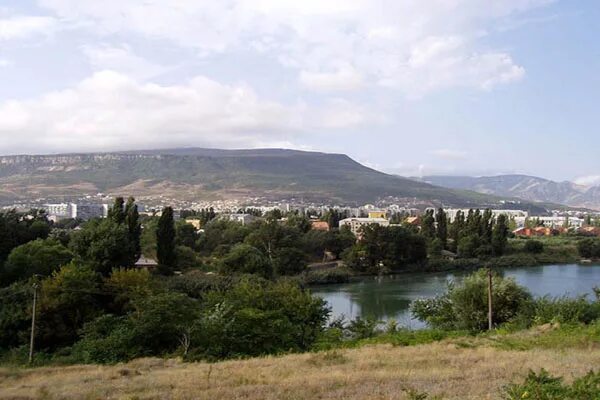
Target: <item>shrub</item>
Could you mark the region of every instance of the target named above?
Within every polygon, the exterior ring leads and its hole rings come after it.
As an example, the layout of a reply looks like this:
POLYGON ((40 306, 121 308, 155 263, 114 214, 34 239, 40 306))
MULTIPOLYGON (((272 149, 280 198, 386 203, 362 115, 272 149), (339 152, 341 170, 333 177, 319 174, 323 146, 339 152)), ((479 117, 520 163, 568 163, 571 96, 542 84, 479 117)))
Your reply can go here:
POLYGON ((539 254, 543 252, 544 250, 544 245, 541 241, 535 240, 529 240, 525 243, 524 247, 524 251, 529 252, 527 253, 539 254))
POLYGON ((529 306, 525 307, 520 311, 521 317, 521 321, 526 321, 527 325, 538 324, 543 324, 552 322, 569 323, 581 323, 588 324, 600 318, 600 302, 591 302, 584 296, 579 297, 574 299, 565 297, 555 298, 551 298, 546 296, 533 300, 529 306))
POLYGON ((232 248, 228 254, 223 259, 221 265, 221 271, 227 274, 239 273, 256 274, 263 277, 268 278, 272 276, 272 267, 268 258, 263 255, 257 248, 247 244, 238 244, 232 248))
POLYGON ((303 282, 308 285, 322 284, 326 284, 347 283, 352 275, 351 271, 345 267, 336 267, 331 269, 319 270, 310 270, 303 274, 303 282))
POLYGON ((600 258, 600 239, 592 238, 587 238, 579 241, 577 246, 579 253, 582 257, 589 258, 600 258))
POLYGON ((245 277, 227 292, 217 291, 207 294, 204 313, 193 335, 193 348, 191 352, 191 358, 223 358, 241 356, 254 356, 291 351, 308 350, 320 335, 322 331, 329 312, 323 300, 312 296, 309 291, 303 290, 291 281, 272 282, 252 277, 245 277))
MULTIPOLYGON (((434 328, 477 331, 485 330, 488 325, 488 281, 487 270, 482 269, 466 278, 460 285, 449 284, 447 292, 440 296, 430 299, 416 300, 412 305, 412 312, 415 317, 430 324, 434 328)), ((519 285, 511 278, 504 278, 496 273, 493 274, 493 303, 494 307, 493 322, 497 325, 507 322, 514 318, 522 308, 526 306, 531 300, 531 296, 527 290, 519 285)))
POLYGON ((600 398, 600 373, 591 371, 586 375, 577 379, 570 385, 566 385, 561 377, 556 377, 552 376, 543 369, 537 374, 531 370, 523 383, 507 385, 504 390, 504 399, 511 400, 520 400, 524 399, 537 400, 595 400, 600 398))

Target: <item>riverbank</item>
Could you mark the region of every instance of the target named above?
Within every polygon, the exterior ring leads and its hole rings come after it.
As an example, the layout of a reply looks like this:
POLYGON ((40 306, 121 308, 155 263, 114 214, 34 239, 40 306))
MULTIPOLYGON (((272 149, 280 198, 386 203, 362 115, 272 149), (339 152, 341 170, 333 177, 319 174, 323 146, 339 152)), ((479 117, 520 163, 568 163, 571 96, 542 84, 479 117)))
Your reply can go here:
POLYGON ((517 333, 458 337, 427 344, 406 347, 391 335, 356 343, 357 348, 212 363, 186 363, 173 359, 140 359, 112 366, 83 365, 27 369, 17 368, 0 368, 0 399, 88 399, 92 398, 129 399, 293 399, 414 399, 418 398, 467 399, 499 398, 504 386, 515 381, 521 381, 530 370, 538 372, 543 368, 569 381, 600 365, 600 326, 596 324, 588 327, 569 327, 545 326, 517 333))
MULTIPOLYGON (((495 269, 503 269, 533 267, 552 265, 584 264, 577 250, 577 242, 582 238, 574 237, 544 237, 533 239, 514 238, 508 241, 507 254, 499 257, 464 258, 456 257, 446 257, 430 258, 426 263, 415 265, 406 265, 399 269, 389 270, 385 269, 377 273, 358 273, 344 266, 341 262, 331 263, 329 268, 310 269, 299 277, 305 285, 313 286, 353 282, 372 276, 389 276, 403 274, 453 272, 457 271, 466 272, 474 271, 481 268, 488 267, 495 269), (538 254, 525 251, 526 242, 536 241, 542 243, 542 250, 538 254)), ((586 260, 585 265, 600 265, 600 260, 586 260)))

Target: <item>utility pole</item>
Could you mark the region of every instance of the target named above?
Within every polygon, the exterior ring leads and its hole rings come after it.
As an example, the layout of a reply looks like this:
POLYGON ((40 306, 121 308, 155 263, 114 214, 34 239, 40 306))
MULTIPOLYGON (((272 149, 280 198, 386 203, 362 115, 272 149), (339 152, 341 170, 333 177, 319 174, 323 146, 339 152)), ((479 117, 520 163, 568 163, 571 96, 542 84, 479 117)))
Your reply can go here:
POLYGON ((34 282, 33 287, 33 297, 32 314, 32 318, 31 333, 30 340, 29 359, 29 363, 30 365, 33 361, 34 342, 35 334, 36 312, 37 294, 38 284, 34 282))
POLYGON ((488 329, 490 332, 493 328, 493 314, 492 293, 492 270, 490 266, 488 269, 488 329))

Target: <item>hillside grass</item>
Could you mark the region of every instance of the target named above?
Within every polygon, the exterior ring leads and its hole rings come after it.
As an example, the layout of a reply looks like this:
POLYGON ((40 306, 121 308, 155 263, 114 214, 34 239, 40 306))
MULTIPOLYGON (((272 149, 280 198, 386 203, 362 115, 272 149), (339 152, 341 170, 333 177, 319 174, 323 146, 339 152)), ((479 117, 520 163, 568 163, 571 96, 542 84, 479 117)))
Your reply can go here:
POLYGON ((0 368, 0 398, 7 399, 303 399, 499 399, 506 384, 524 379, 530 370, 539 371, 543 368, 553 375, 562 376, 568 382, 600 365, 600 323, 587 326, 570 326, 546 325, 515 333, 501 331, 477 336, 450 336, 438 341, 436 337, 405 342, 397 338, 407 337, 406 331, 357 342, 350 348, 340 348, 317 352, 211 363, 185 363, 175 359, 140 359, 124 364, 109 366, 81 365, 64 367, 22 368, 0 368))

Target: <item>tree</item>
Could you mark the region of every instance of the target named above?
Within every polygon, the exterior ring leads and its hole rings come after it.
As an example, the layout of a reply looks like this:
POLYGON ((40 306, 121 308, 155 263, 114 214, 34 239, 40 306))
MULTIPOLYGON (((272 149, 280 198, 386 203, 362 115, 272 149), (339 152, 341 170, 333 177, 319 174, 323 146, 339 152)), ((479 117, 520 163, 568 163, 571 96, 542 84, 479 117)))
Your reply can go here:
POLYGON ((132 266, 133 259, 129 242, 129 233, 127 227, 123 224, 118 224, 112 219, 107 219, 101 220, 91 220, 86 223, 81 230, 74 233, 70 245, 71 250, 78 256, 81 261, 87 263, 96 271, 106 276, 115 268, 132 266))
POLYGON ((0 289, 0 351, 20 346, 28 343, 31 325, 32 293, 31 283, 17 282, 9 286, 0 289))
POLYGON ((436 215, 437 230, 436 234, 437 238, 441 243, 443 248, 445 248, 447 244, 448 234, 447 220, 447 216, 443 208, 439 208, 436 215))
POLYGON ((175 238, 176 234, 173 217, 173 211, 171 207, 165 207, 163 210, 158 222, 156 233, 157 249, 158 272, 163 275, 172 275, 176 266, 175 238))
POLYGON ((480 244, 478 236, 474 235, 470 235, 460 239, 457 247, 458 255, 464 258, 471 258, 476 256, 477 249, 479 248, 480 244))
POLYGON ((287 281, 283 281, 274 283, 253 277, 243 279, 228 291, 215 291, 207 294, 205 302, 206 308, 198 329, 193 337, 193 341, 202 344, 192 352, 198 357, 236 357, 240 355, 257 356, 292 351, 307 351, 322 333, 329 312, 324 301, 311 295, 310 291, 301 289, 297 284, 287 281))
POLYGON ((493 230, 491 243, 494 256, 499 256, 503 255, 507 244, 509 231, 508 230, 507 219, 506 215, 502 214, 497 217, 493 230))
POLYGON ((421 220, 421 234, 428 240, 432 240, 436 235, 435 223, 434 212, 433 210, 427 210, 425 214, 421 220))
POLYGON ((49 276, 51 274, 61 266, 70 262, 74 254, 57 241, 52 239, 38 239, 14 248, 11 252, 6 262, 2 279, 3 283, 10 283, 18 280, 27 279, 35 275, 49 276))
POLYGON ((121 224, 125 222, 124 200, 123 197, 116 197, 113 206, 109 209, 107 217, 112 220, 117 224, 121 224))
POLYGON ((492 211, 488 207, 484 212, 481 218, 480 223, 480 236, 482 240, 485 244, 491 244, 493 232, 493 228, 494 224, 492 211))
POLYGON ((50 226, 45 213, 40 210, 33 209, 28 212, 23 213, 12 210, 0 212, 0 267, 8 256, 11 251, 16 247, 38 238, 43 239, 47 238, 50 232, 50 226))
POLYGON ((197 237, 197 232, 194 226, 184 220, 178 220, 175 226, 176 228, 176 244, 180 246, 185 246, 191 249, 195 249, 197 237))
MULTIPOLYGON (((411 307, 414 316, 435 328, 454 330, 484 331, 488 327, 488 272, 485 268, 469 276, 460 285, 449 284, 447 292, 439 297, 428 299, 416 300, 411 307)), ((499 325, 510 321, 530 304, 532 297, 525 287, 520 286, 511 278, 505 278, 495 273, 492 280, 493 308, 493 323, 499 325)))
POLYGON ((39 330, 39 339, 40 347, 56 348, 71 345, 78 336, 79 331, 85 322, 91 321, 102 313, 102 302, 101 279, 100 275, 87 266, 71 262, 53 273, 51 277, 44 279, 41 286, 39 330))
POLYGON ((132 265, 141 257, 141 225, 139 216, 138 207, 135 203, 135 199, 133 197, 129 197, 125 207, 125 217, 124 222, 127 226, 130 250, 130 257, 129 264, 132 265))
POLYGON ((234 274, 238 273, 249 274, 255 274, 269 279, 272 275, 272 266, 268 258, 256 248, 247 244, 238 244, 232 248, 228 254, 221 260, 221 271, 226 274, 234 274))
POLYGON ((595 238, 586 238, 578 242, 578 250, 580 255, 585 258, 600 258, 600 240, 595 238))
POLYGON ((310 231, 312 227, 310 219, 303 215, 295 214, 290 214, 286 222, 286 225, 297 230, 302 233, 306 233, 310 231))
POLYGON ((544 245, 541 241, 535 240, 528 240, 525 244, 524 246, 524 250, 529 253, 538 254, 542 253, 544 250, 544 245))
POLYGON ((458 245, 459 241, 463 236, 465 228, 465 216, 463 211, 458 211, 453 222, 451 223, 450 228, 450 237, 452 240, 449 247, 450 250, 456 252, 458 245))
POLYGON ((296 248, 287 247, 279 249, 276 253, 273 263, 274 270, 277 275, 298 275, 307 269, 307 258, 304 252, 296 248))

